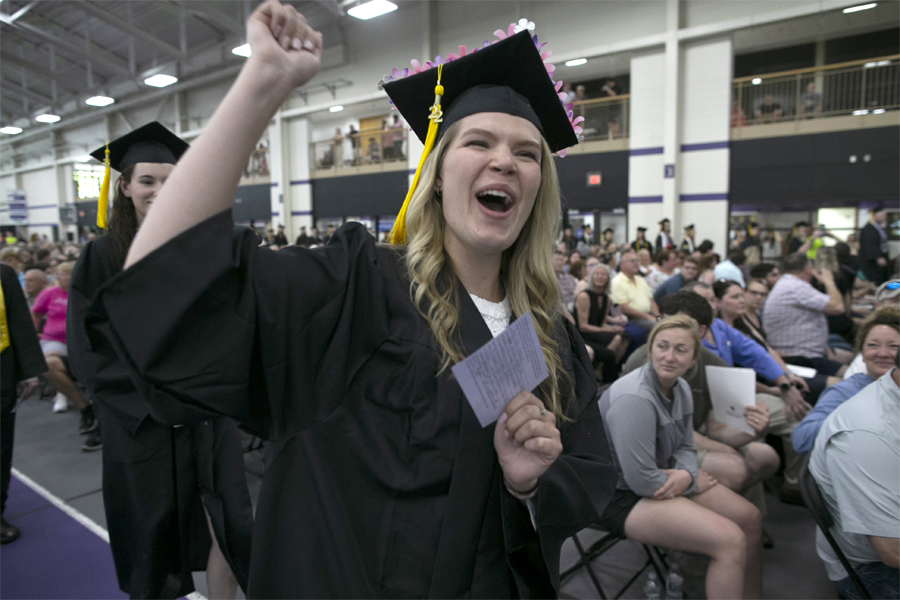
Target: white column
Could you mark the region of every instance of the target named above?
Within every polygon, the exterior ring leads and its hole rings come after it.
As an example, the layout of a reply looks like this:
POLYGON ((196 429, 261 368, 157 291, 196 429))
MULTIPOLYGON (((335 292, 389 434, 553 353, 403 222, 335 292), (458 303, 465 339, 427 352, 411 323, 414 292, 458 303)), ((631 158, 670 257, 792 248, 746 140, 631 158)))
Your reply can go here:
POLYGON ((285 188, 283 184, 284 162, 284 140, 281 113, 279 109, 274 118, 274 122, 268 127, 269 157, 268 155, 271 191, 270 196, 272 229, 277 232, 278 225, 285 225, 285 230, 289 231, 286 220, 290 215, 284 210, 284 198, 285 188))
MULTIPOLYGON (((714 244, 715 251, 723 256, 727 253, 728 203, 730 160, 729 142, 730 130, 730 109, 732 70, 732 43, 730 39, 714 39, 686 46, 683 50, 681 141, 679 168, 680 199, 677 223, 681 226, 694 223, 696 230, 696 240, 710 239, 714 244)), ((680 229, 675 235, 677 240, 682 238, 680 229)))
POLYGON ((663 197, 661 218, 670 218, 672 234, 678 231, 679 225, 676 210, 680 177, 678 160, 680 131, 679 132, 680 68, 681 60, 679 42, 677 35, 679 26, 679 0, 667 0, 667 30, 665 50, 663 143, 663 197))
POLYGON ((300 227, 307 227, 307 233, 314 226, 312 196, 312 187, 310 177, 310 159, 309 120, 301 118, 289 120, 287 124, 288 137, 291 141, 288 164, 290 165, 289 190, 285 197, 286 210, 289 202, 292 228, 287 229, 289 239, 292 243, 299 234, 300 227))

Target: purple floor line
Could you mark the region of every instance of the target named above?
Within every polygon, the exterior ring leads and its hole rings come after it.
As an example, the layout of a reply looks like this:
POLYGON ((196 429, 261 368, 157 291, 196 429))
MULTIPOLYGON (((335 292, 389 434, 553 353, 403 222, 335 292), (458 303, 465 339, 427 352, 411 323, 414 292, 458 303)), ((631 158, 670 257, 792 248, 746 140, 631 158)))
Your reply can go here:
POLYGON ((111 599, 128 598, 118 588, 110 547, 106 542, 13 476, 4 517, 21 530, 21 537, 14 542, 0 547, 0 599, 111 599))

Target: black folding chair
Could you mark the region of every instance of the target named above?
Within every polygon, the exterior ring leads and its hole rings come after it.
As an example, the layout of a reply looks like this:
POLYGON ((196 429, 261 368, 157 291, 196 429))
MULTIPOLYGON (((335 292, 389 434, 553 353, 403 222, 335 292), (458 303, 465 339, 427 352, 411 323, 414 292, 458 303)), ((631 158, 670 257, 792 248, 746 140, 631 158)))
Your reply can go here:
MULTIPOLYGON (((571 567, 560 573, 560 582, 561 582, 584 566, 601 599, 606 600, 608 597, 603 589, 591 563, 626 538, 613 533, 606 533, 601 538, 585 550, 579 539, 577 534, 571 538, 579 554, 579 560, 571 567)), ((647 556, 647 560, 644 564, 612 598, 619 599, 625 592, 651 565, 656 572, 662 586, 666 578, 664 571, 667 572, 669 568, 664 554, 658 547, 645 544, 641 544, 647 556)), ((598 529, 592 526, 588 529, 598 529)))
POLYGON ((806 506, 811 512, 816 524, 823 533, 841 563, 859 592, 866 599, 871 599, 870 595, 830 531, 835 523, 822 496, 816 481, 809 469, 809 456, 806 456, 799 478, 800 491, 806 506))

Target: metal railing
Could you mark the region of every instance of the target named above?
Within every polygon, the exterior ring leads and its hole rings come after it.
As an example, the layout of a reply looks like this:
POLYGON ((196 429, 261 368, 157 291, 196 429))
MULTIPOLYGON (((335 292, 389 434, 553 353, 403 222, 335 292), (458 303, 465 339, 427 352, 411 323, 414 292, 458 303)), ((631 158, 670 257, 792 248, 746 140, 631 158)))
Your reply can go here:
POLYGON ((732 111, 731 126, 734 127, 845 115, 862 115, 900 108, 900 54, 862 60, 733 79, 732 111))
POLYGON ((585 141, 608 140, 628 138, 629 128, 629 93, 611 97, 584 100, 574 102, 573 111, 576 116, 583 116, 585 120, 580 125, 584 130, 585 141))
POLYGON ((406 161, 407 136, 409 132, 405 126, 398 128, 365 130, 335 138, 310 143, 310 168, 314 170, 335 169, 406 161))

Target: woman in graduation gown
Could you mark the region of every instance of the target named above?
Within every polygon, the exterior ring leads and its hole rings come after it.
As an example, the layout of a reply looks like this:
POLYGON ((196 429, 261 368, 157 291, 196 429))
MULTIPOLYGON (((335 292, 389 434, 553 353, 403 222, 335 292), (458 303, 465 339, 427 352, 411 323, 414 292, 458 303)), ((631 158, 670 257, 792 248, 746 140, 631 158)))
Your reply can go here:
MULTIPOLYGON (((191 571, 206 571, 210 598, 234 597, 238 583, 246 590, 252 534, 252 507, 243 468, 242 448, 236 424, 231 418, 213 416, 180 428, 162 424, 151 418, 149 405, 130 379, 126 366, 117 358, 114 349, 100 336, 89 336, 84 324, 86 309, 97 290, 121 271, 129 247, 161 186, 188 145, 155 121, 108 144, 110 165, 122 174, 117 183, 109 232, 86 245, 80 256, 70 286, 67 328, 71 369, 99 404, 102 423, 104 503, 113 556, 120 588, 134 598, 175 598, 195 591, 191 571)), ((103 161, 107 148, 99 148, 92 156, 103 161)), ((101 201, 99 224, 104 225, 106 208, 101 201)))
POLYGON ((308 81, 317 71, 323 40, 292 7, 269 0, 247 22, 252 55, 200 137, 173 172, 131 247, 124 271, 101 288, 88 312, 89 329, 111 342, 158 419, 171 423, 194 422, 218 413, 267 426, 271 443, 257 509, 248 595, 254 597, 547 597, 559 594, 559 552, 563 541, 599 518, 612 495, 616 479, 596 401, 596 382, 583 344, 573 326, 556 312, 560 302, 550 254, 561 210, 552 153, 578 141, 529 32, 519 33, 452 62, 385 84, 386 91, 429 150, 439 126, 440 137, 417 174, 417 183, 392 232, 394 245, 378 245, 360 224, 346 224, 321 249, 261 249, 253 232, 233 229, 229 210, 243 165, 270 119, 293 88, 308 81), (496 424, 482 428, 448 367, 487 343, 515 317, 531 313, 550 375, 534 393, 522 392, 509 402, 496 424))

